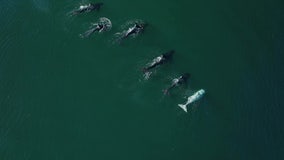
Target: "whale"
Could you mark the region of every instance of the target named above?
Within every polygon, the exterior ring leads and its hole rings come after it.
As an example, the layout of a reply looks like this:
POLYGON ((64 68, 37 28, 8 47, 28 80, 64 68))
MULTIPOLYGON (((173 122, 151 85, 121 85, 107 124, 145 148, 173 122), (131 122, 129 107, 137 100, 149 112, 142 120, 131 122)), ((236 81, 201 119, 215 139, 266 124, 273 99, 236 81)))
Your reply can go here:
POLYGON ((173 79, 172 82, 172 83, 169 87, 162 91, 164 91, 164 94, 168 94, 170 90, 186 82, 189 77, 190 79, 190 75, 189 73, 186 73, 182 74, 182 75, 178 77, 173 79))
POLYGON ((170 50, 172 51, 169 51, 153 59, 151 63, 147 66, 143 68, 142 67, 142 72, 144 73, 148 72, 152 69, 163 64, 169 60, 170 60, 175 51, 174 50, 170 50))
POLYGON ((190 95, 187 99, 187 102, 184 104, 178 104, 178 106, 184 110, 186 113, 187 111, 187 106, 192 103, 202 98, 205 93, 205 90, 204 89, 200 89, 191 96, 190 95))
POLYGON ((133 35, 137 35, 141 33, 145 30, 145 28, 147 25, 147 23, 139 22, 135 22, 134 25, 129 28, 128 29, 128 30, 124 32, 122 36, 118 39, 119 41, 120 42, 125 39, 126 39, 131 36, 133 35))
POLYGON ((92 34, 96 32, 100 32, 98 33, 108 31, 111 29, 112 25, 111 21, 109 19, 105 17, 101 17, 97 23, 92 23, 92 25, 88 28, 90 29, 86 31, 82 34, 80 34, 80 37, 84 38, 88 37, 92 34))
POLYGON ((104 3, 99 2, 101 3, 90 3, 86 5, 82 5, 77 9, 73 11, 69 14, 74 15, 75 15, 79 14, 93 11, 98 10, 100 9, 103 4, 104 3))
POLYGON ((79 35, 83 38, 84 38, 88 37, 95 32, 102 32, 104 30, 105 26, 102 24, 97 24, 93 27, 92 27, 84 33, 79 35))

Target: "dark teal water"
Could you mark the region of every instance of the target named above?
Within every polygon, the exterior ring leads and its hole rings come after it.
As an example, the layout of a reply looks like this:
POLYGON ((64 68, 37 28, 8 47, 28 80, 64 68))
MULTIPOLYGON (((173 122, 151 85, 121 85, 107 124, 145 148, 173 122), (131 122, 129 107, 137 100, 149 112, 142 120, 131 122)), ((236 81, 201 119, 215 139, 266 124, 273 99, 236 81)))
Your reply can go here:
POLYGON ((19 159, 23 160, 102 159, 133 159, 137 160, 154 159, 172 160, 195 159, 267 159, 280 160, 284 158, 283 96, 284 56, 284 2, 275 0, 269 1, 205 1, 159 0, 131 1, 123 0, 117 1, 105 0, 101 11, 69 18, 66 13, 79 6, 82 1, 68 0, 59 1, 51 0, 0 0, 0 156, 0 160, 10 160, 19 159), (143 34, 134 39, 128 40, 120 45, 112 43, 114 34, 122 29, 122 25, 134 19, 141 19, 148 22, 149 26, 143 34), (171 63, 159 68, 155 74, 147 81, 143 80, 140 69, 154 57, 170 49, 175 49, 176 53, 171 63), (114 26, 110 32, 95 35, 88 39, 81 39, 78 35, 86 30, 91 22, 96 22, 99 17, 108 17, 114 26), (163 96, 162 89, 169 85, 171 79, 184 72, 189 72, 192 76, 187 86, 181 86, 169 96, 163 96), (205 98, 190 107, 190 111, 187 115, 176 104, 186 102, 185 97, 201 88, 207 90, 205 98))

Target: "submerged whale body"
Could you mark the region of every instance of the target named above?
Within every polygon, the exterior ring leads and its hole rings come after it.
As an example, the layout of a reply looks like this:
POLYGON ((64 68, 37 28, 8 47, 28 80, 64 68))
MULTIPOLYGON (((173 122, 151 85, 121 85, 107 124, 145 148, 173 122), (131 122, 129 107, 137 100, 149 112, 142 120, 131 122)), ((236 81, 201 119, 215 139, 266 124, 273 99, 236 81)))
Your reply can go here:
POLYGON ((186 113, 187 111, 187 105, 188 105, 200 99, 205 94, 205 90, 201 89, 199 91, 195 92, 192 96, 188 97, 187 102, 184 104, 178 104, 178 106, 182 108, 186 113))

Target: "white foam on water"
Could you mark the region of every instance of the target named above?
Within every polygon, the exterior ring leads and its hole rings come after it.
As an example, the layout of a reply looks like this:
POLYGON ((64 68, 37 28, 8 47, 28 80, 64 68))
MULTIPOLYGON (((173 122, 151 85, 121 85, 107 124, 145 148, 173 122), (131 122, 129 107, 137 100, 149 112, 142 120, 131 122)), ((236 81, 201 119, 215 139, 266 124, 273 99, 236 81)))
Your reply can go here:
POLYGON ((99 23, 104 24, 106 27, 107 28, 103 31, 108 31, 112 28, 112 24, 110 20, 111 19, 109 19, 105 17, 101 17, 99 20, 99 23))

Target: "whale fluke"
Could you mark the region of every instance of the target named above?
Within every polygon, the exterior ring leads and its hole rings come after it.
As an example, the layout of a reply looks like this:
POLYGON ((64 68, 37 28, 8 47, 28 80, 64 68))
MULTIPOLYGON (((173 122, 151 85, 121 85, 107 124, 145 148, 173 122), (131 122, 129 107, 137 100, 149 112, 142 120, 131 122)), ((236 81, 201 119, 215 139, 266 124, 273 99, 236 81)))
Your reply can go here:
POLYGON ((178 106, 184 110, 186 113, 187 111, 187 106, 182 104, 178 104, 178 106))

